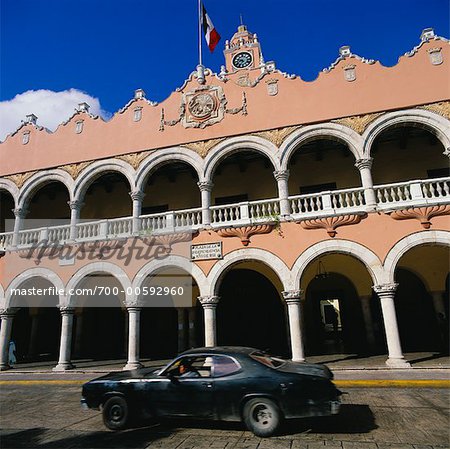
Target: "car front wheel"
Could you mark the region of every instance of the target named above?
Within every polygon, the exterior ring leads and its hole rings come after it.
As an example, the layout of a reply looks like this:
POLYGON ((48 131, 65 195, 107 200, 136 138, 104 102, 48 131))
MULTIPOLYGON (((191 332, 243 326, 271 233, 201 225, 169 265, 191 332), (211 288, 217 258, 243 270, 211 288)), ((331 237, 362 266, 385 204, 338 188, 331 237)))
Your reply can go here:
POLYGON ((244 421, 248 429, 254 433, 257 437, 268 437, 273 435, 278 430, 282 420, 282 415, 278 406, 272 401, 266 398, 256 398, 250 400, 245 404, 243 412, 244 421))
POLYGON ((110 398, 104 403, 102 412, 103 414, 103 421, 106 427, 112 430, 120 430, 125 428, 128 422, 129 414, 128 406, 126 400, 119 396, 115 396, 110 398))

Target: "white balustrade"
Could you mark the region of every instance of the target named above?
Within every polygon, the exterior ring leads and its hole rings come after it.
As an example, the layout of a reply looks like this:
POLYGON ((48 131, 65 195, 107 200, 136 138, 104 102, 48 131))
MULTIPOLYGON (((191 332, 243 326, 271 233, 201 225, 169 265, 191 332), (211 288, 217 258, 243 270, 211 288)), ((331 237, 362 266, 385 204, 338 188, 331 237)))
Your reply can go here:
POLYGON ((47 234, 47 238, 48 242, 54 243, 63 242, 69 240, 70 236, 70 225, 62 225, 58 226, 55 226, 47 228, 48 230, 47 234))
POLYGON ((83 241, 90 240, 94 240, 100 236, 100 220, 95 222, 86 222, 77 224, 77 240, 83 241))
POLYGON ((211 220, 212 224, 232 223, 240 221, 241 217, 241 208, 239 203, 234 203, 236 204, 232 204, 220 206, 213 206, 210 208, 212 213, 211 216, 211 220))
POLYGON ((195 209, 191 209, 176 211, 174 213, 174 226, 177 228, 199 228, 202 224, 202 208, 197 208, 195 209))
POLYGON ((13 237, 14 232, 7 232, 5 233, 1 233, 0 236, 0 248, 6 248, 11 246, 12 245, 13 237))
MULTIPOLYGON (((394 209, 400 207, 430 204, 448 203, 450 199, 450 177, 432 179, 418 180, 374 186, 378 209, 394 209)), ((365 210, 364 188, 359 188, 329 191, 311 194, 290 196, 289 201, 292 215, 294 219, 311 216, 327 216, 339 213, 355 212, 365 210)), ((211 224, 215 226, 270 222, 277 219, 280 213, 279 199, 269 199, 210 207, 211 213, 211 224)), ((172 231, 189 228, 193 229, 202 227, 202 208, 194 208, 155 214, 139 216, 141 223, 140 229, 143 234, 148 233, 172 231)), ((122 217, 114 219, 77 223, 77 241, 86 241, 119 237, 128 237, 132 235, 133 217, 122 217)), ((18 246, 27 246, 43 241, 51 243, 64 242, 70 240, 70 225, 60 225, 19 231, 18 246)), ((0 248, 7 248, 13 245, 13 232, 0 233, 0 248)))
POLYGON ((132 232, 132 217, 123 217, 119 218, 107 220, 107 236, 112 237, 119 237, 130 236, 132 232))
POLYGON ((249 217, 251 221, 255 221, 262 222, 272 221, 279 218, 280 212, 280 205, 278 199, 274 199, 270 200, 266 200, 254 201, 248 203, 249 211, 249 217))

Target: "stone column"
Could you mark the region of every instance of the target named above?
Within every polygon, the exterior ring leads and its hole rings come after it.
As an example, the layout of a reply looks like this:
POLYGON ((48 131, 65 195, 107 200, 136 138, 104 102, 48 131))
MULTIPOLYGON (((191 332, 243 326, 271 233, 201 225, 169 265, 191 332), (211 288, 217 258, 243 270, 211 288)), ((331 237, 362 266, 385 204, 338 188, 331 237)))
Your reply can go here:
POLYGON ((211 204, 211 192, 214 184, 210 181, 199 181, 197 184, 199 188, 201 193, 202 215, 202 224, 207 226, 211 224, 211 212, 210 208, 211 204))
POLYGON ((301 305, 300 305, 303 292, 302 290, 282 291, 283 297, 287 304, 288 308, 289 327, 291 344, 292 358, 293 361, 305 361, 302 333, 301 305))
POLYGON ((195 325, 196 311, 196 307, 192 307, 188 309, 188 315, 189 331, 188 336, 189 344, 189 348, 193 348, 196 347, 196 332, 195 325))
POLYGON ((142 367, 139 358, 140 334, 140 314, 141 308, 137 307, 127 307, 128 315, 129 319, 128 342, 128 359, 127 363, 123 369, 128 370, 136 369, 142 367))
POLYGON ((9 364, 9 345, 11 337, 12 325, 14 316, 17 310, 15 309, 5 309, 0 311, 1 324, 0 333, 0 372, 11 368, 9 364))
POLYGON ((19 245, 19 236, 20 238, 19 232, 22 230, 23 226, 23 220, 25 217, 27 213, 27 209, 23 207, 21 208, 12 209, 15 216, 14 228, 13 233, 12 246, 14 247, 19 245))
POLYGON ((374 207, 377 203, 375 193, 373 187, 373 182, 371 173, 371 169, 373 161, 373 158, 367 158, 365 159, 360 159, 356 160, 355 165, 360 172, 361 182, 364 189, 364 194, 366 205, 370 207, 374 207))
POLYGON ((140 218, 142 206, 142 202, 145 195, 142 191, 138 190, 129 193, 132 199, 133 205, 133 210, 132 235, 138 235, 140 230, 140 218))
POLYGON ((81 209, 84 203, 82 201, 78 200, 73 200, 75 201, 68 201, 69 206, 71 211, 70 226, 70 237, 69 237, 71 241, 75 241, 77 239, 78 235, 78 230, 77 225, 79 221, 81 209))
POLYGON ((278 195, 280 203, 280 214, 282 218, 289 218, 291 213, 289 200, 288 197, 289 195, 288 188, 289 170, 281 170, 279 171, 274 171, 273 173, 275 178, 277 182, 278 190, 278 195))
POLYGON ((385 330, 388 349, 388 359, 385 364, 393 368, 409 368, 410 364, 405 360, 402 352, 398 328, 394 300, 395 294, 398 284, 394 283, 372 286, 380 299, 385 330))
POLYGON ((203 308, 204 312, 205 343, 205 347, 212 347, 217 345, 216 320, 216 308, 219 301, 219 296, 200 296, 198 298, 203 308))
POLYGON ((68 370, 74 368, 71 362, 71 354, 72 334, 73 326, 74 308, 68 307, 60 307, 60 311, 62 318, 61 334, 60 347, 59 358, 57 366, 53 368, 53 371, 63 371, 68 370))
POLYGON ((370 347, 373 348, 375 344, 375 336, 374 332, 372 315, 371 310, 371 295, 366 295, 360 297, 362 311, 364 323, 365 324, 367 340, 370 347))
POLYGON ((183 308, 179 307, 178 309, 177 307, 178 323, 178 353, 179 353, 183 352, 186 348, 185 336, 186 334, 185 319, 185 308, 183 308))
POLYGON ((445 292, 439 291, 433 291, 431 293, 433 301, 434 310, 436 315, 439 316, 439 314, 442 314, 444 318, 446 317, 446 313, 443 296, 444 296, 445 292))

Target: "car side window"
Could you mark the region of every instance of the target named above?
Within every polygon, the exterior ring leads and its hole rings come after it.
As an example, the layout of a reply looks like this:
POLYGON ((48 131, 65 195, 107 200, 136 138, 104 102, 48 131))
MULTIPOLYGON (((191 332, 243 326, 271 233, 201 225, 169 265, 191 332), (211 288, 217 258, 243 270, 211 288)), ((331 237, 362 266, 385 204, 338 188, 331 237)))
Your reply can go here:
POLYGON ((227 356, 213 356, 214 372, 214 377, 219 377, 229 375, 235 373, 241 369, 240 365, 233 359, 227 356))
POLYGON ((211 357, 201 356, 199 357, 185 357, 180 359, 173 363, 173 364, 166 372, 167 375, 182 378, 203 378, 211 376, 211 370, 212 362, 211 357))

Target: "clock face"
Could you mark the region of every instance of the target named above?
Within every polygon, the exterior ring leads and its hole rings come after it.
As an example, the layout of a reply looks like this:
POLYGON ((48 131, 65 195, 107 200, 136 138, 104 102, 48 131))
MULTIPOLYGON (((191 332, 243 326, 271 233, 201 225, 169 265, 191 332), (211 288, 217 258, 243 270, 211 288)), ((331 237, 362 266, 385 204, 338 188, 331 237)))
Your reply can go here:
POLYGON ((252 62, 253 58, 251 53, 247 52, 240 52, 233 57, 232 62, 233 66, 238 69, 249 67, 252 62))

